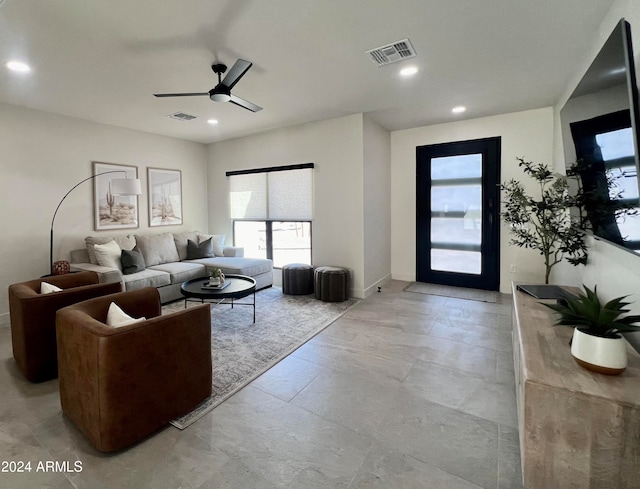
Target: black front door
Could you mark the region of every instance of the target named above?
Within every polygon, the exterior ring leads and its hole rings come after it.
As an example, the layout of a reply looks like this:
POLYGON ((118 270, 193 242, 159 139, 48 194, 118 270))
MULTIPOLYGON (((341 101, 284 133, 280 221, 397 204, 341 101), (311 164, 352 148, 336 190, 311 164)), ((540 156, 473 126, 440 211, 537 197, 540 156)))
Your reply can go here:
POLYGON ((499 211, 500 137, 477 140, 422 146, 417 148, 417 221, 416 225, 417 239, 417 281, 490 290, 499 290, 499 211))

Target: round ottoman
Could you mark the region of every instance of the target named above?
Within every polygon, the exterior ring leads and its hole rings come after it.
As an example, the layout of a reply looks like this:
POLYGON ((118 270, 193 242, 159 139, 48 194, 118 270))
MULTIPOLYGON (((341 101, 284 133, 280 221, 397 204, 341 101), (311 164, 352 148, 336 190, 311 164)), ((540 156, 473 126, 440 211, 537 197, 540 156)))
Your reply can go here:
POLYGON ((348 269, 340 267, 330 266, 323 266, 315 269, 314 275, 315 279, 315 298, 323 301, 330 302, 340 302, 348 299, 349 287, 349 280, 350 274, 348 269))
POLYGON ((294 263, 285 265, 282 268, 282 290, 284 294, 293 295, 303 295, 312 294, 314 290, 314 274, 313 267, 305 264, 294 263))

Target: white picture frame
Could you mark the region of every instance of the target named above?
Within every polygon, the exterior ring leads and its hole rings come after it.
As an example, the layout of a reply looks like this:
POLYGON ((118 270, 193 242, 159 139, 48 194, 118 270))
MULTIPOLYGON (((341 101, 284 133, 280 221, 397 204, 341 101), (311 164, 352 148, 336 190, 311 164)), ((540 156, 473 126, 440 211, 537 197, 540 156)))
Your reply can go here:
POLYGON ((130 196, 114 195, 110 193, 111 181, 115 179, 127 178, 138 179, 138 166, 124 165, 111 163, 93 162, 93 175, 98 175, 93 179, 94 185, 93 199, 94 213, 94 229, 98 231, 135 228, 139 228, 139 208, 137 195, 130 196))
POLYGON ((147 169, 149 224, 150 227, 160 226, 183 225, 182 195, 182 179, 180 170, 148 167, 147 169))

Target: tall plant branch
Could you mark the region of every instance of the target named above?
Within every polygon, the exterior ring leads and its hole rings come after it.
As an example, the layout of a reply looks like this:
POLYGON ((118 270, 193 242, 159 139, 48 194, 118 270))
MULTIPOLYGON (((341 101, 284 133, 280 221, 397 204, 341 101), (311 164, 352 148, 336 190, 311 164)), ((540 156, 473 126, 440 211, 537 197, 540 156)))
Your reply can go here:
POLYGON ((535 164, 518 157, 518 165, 526 175, 534 179, 537 183, 539 198, 534 198, 526 193, 522 184, 514 179, 499 186, 504 193, 504 210, 501 215, 505 223, 509 224, 512 237, 510 243, 517 246, 537 250, 543 257, 545 269, 545 283, 549 282, 550 273, 553 267, 565 259, 573 265, 584 264, 587 259, 587 250, 583 235, 571 221, 569 210, 574 204, 574 199, 569 195, 567 179, 561 175, 553 174, 547 164, 535 164))

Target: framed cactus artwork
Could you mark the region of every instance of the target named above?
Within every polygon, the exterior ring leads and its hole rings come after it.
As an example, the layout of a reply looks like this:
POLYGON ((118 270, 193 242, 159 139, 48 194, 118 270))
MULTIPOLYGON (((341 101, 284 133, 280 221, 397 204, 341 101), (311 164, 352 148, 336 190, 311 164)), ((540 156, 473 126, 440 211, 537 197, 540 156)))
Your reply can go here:
POLYGON ((139 228, 139 222, 138 195, 117 195, 112 190, 112 180, 125 178, 138 179, 138 166, 133 166, 99 162, 93 162, 94 188, 94 227, 95 231, 134 228, 139 228))
POLYGON ((147 167, 149 219, 149 227, 157 226, 180 225, 183 223, 182 207, 182 186, 181 171, 177 170, 147 167))

